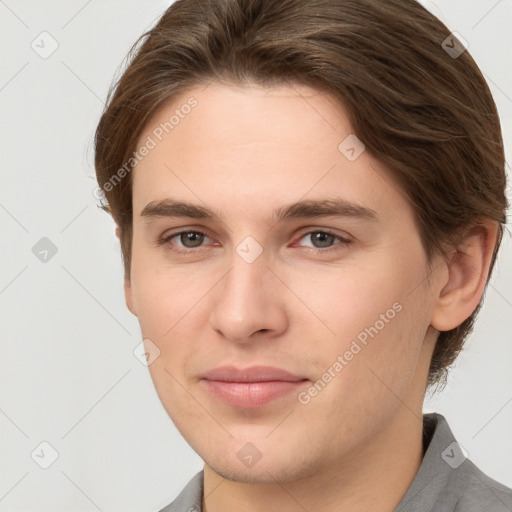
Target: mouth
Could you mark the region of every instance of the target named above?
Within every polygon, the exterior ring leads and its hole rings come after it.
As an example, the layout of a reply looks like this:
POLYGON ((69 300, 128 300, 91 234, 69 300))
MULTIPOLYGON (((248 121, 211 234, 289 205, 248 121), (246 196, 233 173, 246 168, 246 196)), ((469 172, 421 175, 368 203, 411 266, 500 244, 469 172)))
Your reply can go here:
POLYGON ((234 407, 249 409, 261 407, 281 397, 288 395, 302 387, 309 381, 307 378, 293 374, 283 369, 265 366, 257 366, 241 370, 231 366, 226 366, 212 370, 203 376, 200 382, 204 383, 209 394, 225 403, 234 407))

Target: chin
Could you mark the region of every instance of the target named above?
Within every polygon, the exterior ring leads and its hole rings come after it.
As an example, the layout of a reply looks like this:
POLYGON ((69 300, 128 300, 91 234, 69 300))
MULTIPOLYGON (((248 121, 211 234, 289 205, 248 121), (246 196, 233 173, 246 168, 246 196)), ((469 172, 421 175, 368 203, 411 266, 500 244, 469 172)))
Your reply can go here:
POLYGON ((298 460, 290 454, 279 454, 280 460, 272 460, 268 457, 263 457, 251 467, 244 467, 244 464, 237 459, 225 460, 225 453, 221 455, 224 459, 219 460, 212 457, 203 457, 205 464, 218 475, 225 479, 235 482, 251 484, 271 484, 293 482, 314 475, 318 470, 313 461, 308 462, 302 459, 298 460))
POLYGON ((258 468, 254 467, 253 468, 233 467, 231 465, 217 464, 212 464, 206 463, 216 474, 227 480, 238 483, 257 484, 274 484, 278 481, 281 482, 289 480, 295 480, 295 476, 289 475, 287 477, 283 474, 284 470, 287 474, 290 469, 276 467, 268 469, 262 466, 258 468))

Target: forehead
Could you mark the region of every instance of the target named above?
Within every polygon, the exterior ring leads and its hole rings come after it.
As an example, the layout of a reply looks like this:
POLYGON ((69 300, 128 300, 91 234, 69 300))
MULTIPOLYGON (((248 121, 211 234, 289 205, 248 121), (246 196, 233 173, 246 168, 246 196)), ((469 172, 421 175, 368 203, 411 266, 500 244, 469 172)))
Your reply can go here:
MULTIPOLYGON (((328 194, 370 202, 369 208, 383 207, 384 192, 401 195, 386 176, 384 167, 364 151, 355 159, 348 159, 341 149, 347 138, 354 137, 350 122, 342 105, 326 93, 294 84, 268 88, 257 86, 230 86, 214 82, 207 86, 196 86, 164 104, 147 124, 139 140, 139 148, 145 144, 152 147, 136 166, 134 172, 134 211, 140 212, 149 202, 170 197, 211 205, 217 210, 230 205, 235 210, 255 208, 273 208, 302 199, 323 197, 328 194)), ((395 207, 400 198, 394 197, 395 207)))
POLYGON ((233 84, 214 81, 207 84, 194 85, 163 103, 146 127, 146 132, 154 123, 163 122, 169 119, 168 114, 181 110, 187 116, 186 104, 193 98, 198 102, 190 111, 196 117, 195 112, 200 111, 202 118, 223 119, 227 122, 232 118, 237 118, 238 123, 245 120, 252 125, 255 131, 263 129, 270 130, 272 126, 265 126, 268 121, 276 120, 275 108, 282 114, 293 114, 316 118, 314 122, 319 123, 326 123, 332 129, 336 129, 342 125, 349 126, 345 121, 345 113, 343 105, 332 95, 305 85, 291 82, 273 86, 263 86, 255 84, 233 84), (246 117, 247 113, 251 118, 250 122, 246 117))
MULTIPOLYGON (((241 145, 250 149, 246 156, 254 159, 263 149, 278 146, 283 157, 291 151, 297 154, 301 148, 324 152, 327 148, 332 156, 337 153, 337 139, 345 133, 351 133, 351 126, 342 106, 329 95, 302 85, 285 85, 269 88, 253 85, 240 86, 221 84, 214 82, 206 86, 195 86, 164 103, 146 125, 139 140, 139 145, 150 135, 160 146, 179 147, 180 153, 192 152, 188 157, 200 157, 205 153, 218 159, 228 154, 231 159, 241 145)), ((147 156, 159 158, 162 152, 157 149, 147 156)))

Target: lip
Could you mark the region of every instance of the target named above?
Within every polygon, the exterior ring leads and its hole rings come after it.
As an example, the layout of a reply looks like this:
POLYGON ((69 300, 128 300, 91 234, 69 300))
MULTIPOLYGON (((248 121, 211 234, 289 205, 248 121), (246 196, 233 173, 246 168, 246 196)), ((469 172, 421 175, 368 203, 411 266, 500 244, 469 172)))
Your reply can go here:
POLYGON ((201 380, 206 386, 208 392, 218 399, 232 406, 249 409, 257 408, 292 392, 303 386, 308 379, 289 372, 283 369, 267 366, 255 366, 241 370, 231 366, 224 366, 212 370, 203 375, 201 380))
POLYGON ((268 366, 253 366, 242 370, 232 366, 223 366, 211 370, 201 377, 207 380, 230 382, 258 382, 275 381, 296 382, 306 380, 306 377, 299 376, 280 368, 268 366))

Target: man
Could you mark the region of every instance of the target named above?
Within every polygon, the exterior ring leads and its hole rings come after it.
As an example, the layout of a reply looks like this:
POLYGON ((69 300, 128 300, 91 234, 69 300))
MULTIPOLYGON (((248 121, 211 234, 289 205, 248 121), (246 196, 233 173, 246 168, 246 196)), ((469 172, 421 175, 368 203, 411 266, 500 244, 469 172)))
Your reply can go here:
POLYGON ((463 46, 440 21, 413 0, 322 0, 298 2, 290 0, 177 0, 134 50, 135 56, 111 94, 96 133, 96 165, 98 181, 117 226, 125 267, 126 304, 140 322, 150 373, 161 402, 180 432, 206 464, 166 511, 298 510, 349 511, 512 511, 512 491, 485 475, 465 456, 441 414, 421 415, 426 388, 442 384, 474 321, 500 245, 506 208, 503 144, 495 104, 480 72, 463 46))

